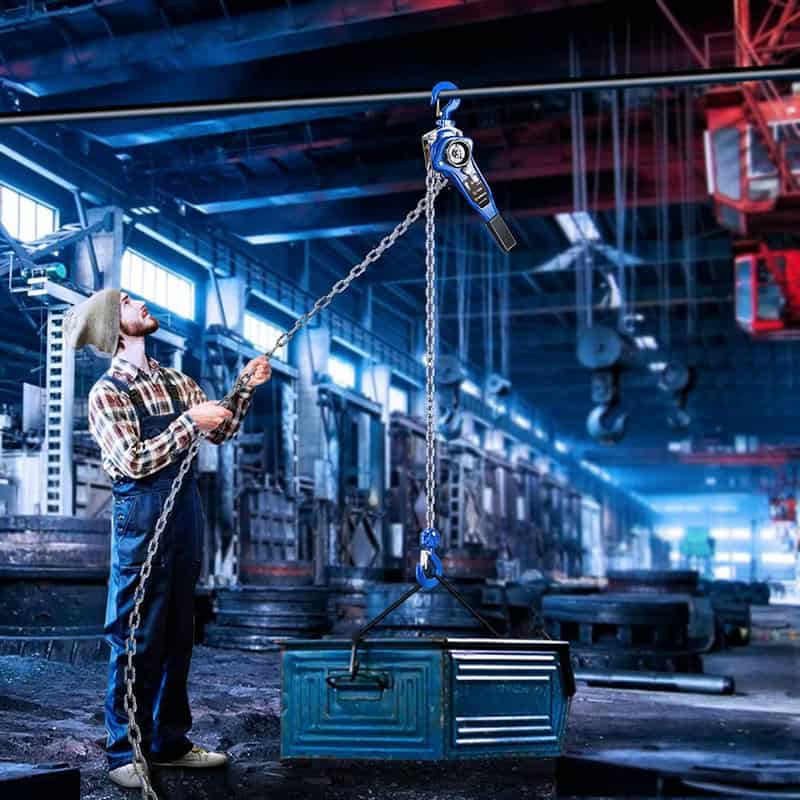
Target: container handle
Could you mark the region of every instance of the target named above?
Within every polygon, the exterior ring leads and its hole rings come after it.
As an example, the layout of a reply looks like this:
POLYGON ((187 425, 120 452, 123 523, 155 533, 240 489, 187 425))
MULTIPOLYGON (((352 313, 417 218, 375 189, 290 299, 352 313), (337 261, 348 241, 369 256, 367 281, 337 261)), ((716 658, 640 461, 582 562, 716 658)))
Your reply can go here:
POLYGON ((377 673, 365 671, 359 671, 354 675, 349 672, 333 674, 326 677, 326 683, 335 690, 370 690, 385 691, 389 686, 389 677, 384 673, 377 673))

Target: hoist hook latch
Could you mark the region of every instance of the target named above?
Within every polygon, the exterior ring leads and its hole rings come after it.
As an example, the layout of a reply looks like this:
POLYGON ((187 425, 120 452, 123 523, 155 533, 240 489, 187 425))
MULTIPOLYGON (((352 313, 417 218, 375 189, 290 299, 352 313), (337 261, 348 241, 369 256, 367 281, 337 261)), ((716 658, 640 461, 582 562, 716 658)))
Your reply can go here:
POLYGON ((435 551, 439 544, 440 538, 439 532, 434 528, 425 528, 421 534, 421 542, 420 561, 416 568, 416 579, 422 588, 428 589, 438 585, 438 576, 442 576, 443 572, 442 563, 435 551), (428 573, 432 566, 432 574, 428 573))
POLYGON ((500 247, 507 253, 517 244, 514 236, 497 210, 490 187, 478 167, 473 156, 473 141, 464 135, 455 125, 450 115, 460 106, 460 98, 451 98, 442 110, 439 106, 439 94, 445 90, 457 90, 457 85, 444 81, 436 84, 432 92, 431 103, 437 106, 436 128, 423 135, 422 141, 426 164, 453 183, 482 218, 500 247))
POLYGON ((447 90, 457 90, 458 88, 455 84, 449 81, 442 81, 434 85, 431 96, 431 105, 436 107, 437 125, 441 119, 442 124, 452 121, 450 115, 457 110, 461 102, 460 98, 454 97, 448 100, 443 110, 440 105, 440 93, 447 90))

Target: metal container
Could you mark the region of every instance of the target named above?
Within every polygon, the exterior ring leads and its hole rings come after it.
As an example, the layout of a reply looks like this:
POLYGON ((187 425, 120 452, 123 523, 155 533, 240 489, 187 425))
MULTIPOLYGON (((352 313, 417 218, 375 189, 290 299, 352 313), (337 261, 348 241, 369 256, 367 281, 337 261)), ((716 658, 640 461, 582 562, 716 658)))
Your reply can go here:
POLYGON ((295 640, 282 643, 281 758, 321 758, 368 760, 431 760, 518 756, 554 757, 560 754, 564 739, 570 699, 575 690, 568 643, 553 641, 463 638, 411 639, 375 639, 360 641, 357 656, 359 667, 353 680, 349 668, 353 643, 349 640, 295 640))

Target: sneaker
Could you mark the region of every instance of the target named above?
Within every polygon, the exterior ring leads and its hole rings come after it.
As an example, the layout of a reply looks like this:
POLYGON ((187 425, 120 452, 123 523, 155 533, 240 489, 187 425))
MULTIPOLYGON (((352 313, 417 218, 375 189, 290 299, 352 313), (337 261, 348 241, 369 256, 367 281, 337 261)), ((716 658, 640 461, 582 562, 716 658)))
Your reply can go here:
POLYGON ((194 745, 190 751, 180 758, 166 762, 162 762, 154 761, 153 763, 159 766, 193 768, 210 768, 224 766, 228 761, 228 757, 225 753, 210 752, 201 747, 194 745))
POLYGON ((131 789, 139 789, 143 786, 141 779, 133 764, 130 763, 109 771, 108 776, 111 781, 122 788, 131 789))

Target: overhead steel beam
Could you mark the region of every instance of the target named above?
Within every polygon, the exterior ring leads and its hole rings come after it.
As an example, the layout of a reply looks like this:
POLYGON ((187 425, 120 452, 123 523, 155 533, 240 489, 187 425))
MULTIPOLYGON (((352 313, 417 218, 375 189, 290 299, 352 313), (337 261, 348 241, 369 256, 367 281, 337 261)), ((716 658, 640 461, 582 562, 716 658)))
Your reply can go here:
MULTIPOLYGON (((294 206, 273 208, 269 214, 256 210, 232 214, 224 221, 230 231, 253 244, 272 244, 289 241, 387 232, 393 229, 419 198, 408 194, 392 194, 379 203, 371 203, 364 197, 331 203, 308 203, 301 212, 294 206)), ((505 216, 511 220, 535 217, 551 217, 557 214, 574 210, 571 192, 568 187, 568 173, 547 183, 540 181, 518 181, 508 184, 503 194, 495 196, 505 216)), ((637 207, 658 206, 661 200, 644 179, 637 196, 637 207)), ((592 211, 614 208, 615 202, 610 189, 601 183, 596 200, 592 205, 592 211)), ((686 202, 708 202, 708 194, 698 187, 692 197, 685 198, 686 202)), ((464 216, 477 223, 478 218, 465 207, 464 216)), ((461 216, 442 215, 439 225, 461 216)))
MULTIPOLYGON (((430 101, 430 90, 290 98, 276 100, 254 99, 184 103, 151 103, 88 109, 65 109, 0 113, 0 125, 21 125, 168 116, 199 115, 217 115, 231 112, 282 111, 331 107, 358 107, 398 103, 426 103, 430 101)), ((483 99, 514 98, 538 95, 691 86, 726 84, 772 80, 794 81, 800 76, 800 68, 769 67, 739 68, 710 71, 695 71, 616 76, 590 79, 561 80, 443 91, 439 98, 483 99)))
MULTIPOLYGON (((64 50, 7 61, 0 64, 0 77, 22 83, 40 95, 61 93, 151 78, 153 70, 185 73, 199 68, 220 67, 373 40, 490 21, 498 18, 563 9, 566 2, 557 0, 403 0, 350 0, 345 4, 318 1, 290 4, 225 19, 219 18, 111 39, 77 42, 64 50)), ((566 0, 569 7, 589 5, 599 0, 566 0)))
MULTIPOLYGON (((209 214, 233 213, 263 208, 278 208, 290 205, 313 204, 365 197, 371 197, 424 191, 424 173, 421 157, 381 164, 368 169, 356 164, 347 169, 340 168, 302 174, 293 173, 275 178, 248 182, 243 185, 237 182, 186 181, 185 189, 173 182, 173 191, 179 193, 199 211, 209 214)), ((572 164, 567 143, 504 146, 500 149, 487 147, 481 150, 481 169, 492 186, 519 181, 572 175, 572 164)), ((640 155, 636 165, 643 181, 665 156, 641 144, 640 155)), ((613 167, 613 154, 607 148, 593 153, 589 158, 598 172, 611 171, 613 167)), ((694 147, 695 165, 699 177, 705 175, 702 138, 697 136, 694 147)), ((674 169, 685 164, 686 151, 672 146, 667 156, 674 169)))

